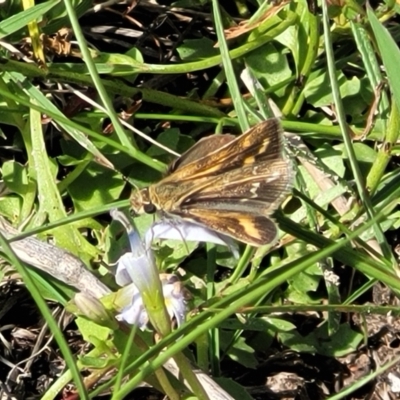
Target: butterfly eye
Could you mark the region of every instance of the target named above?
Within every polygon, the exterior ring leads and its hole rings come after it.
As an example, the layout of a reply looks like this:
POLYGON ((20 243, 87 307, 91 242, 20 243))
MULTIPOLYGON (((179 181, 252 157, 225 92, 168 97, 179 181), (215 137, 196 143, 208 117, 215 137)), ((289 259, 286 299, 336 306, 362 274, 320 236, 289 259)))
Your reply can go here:
POLYGON ((150 214, 152 214, 156 212, 157 210, 156 206, 152 203, 147 203, 143 205, 143 209, 145 213, 150 214))

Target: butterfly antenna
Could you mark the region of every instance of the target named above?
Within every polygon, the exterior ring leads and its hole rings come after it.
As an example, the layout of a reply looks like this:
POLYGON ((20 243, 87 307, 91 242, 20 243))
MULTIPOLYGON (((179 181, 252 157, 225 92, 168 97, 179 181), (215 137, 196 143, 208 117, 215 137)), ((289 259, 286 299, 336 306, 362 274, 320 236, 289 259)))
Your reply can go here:
POLYGON ((137 190, 139 190, 139 188, 130 177, 123 175, 125 174, 120 173, 122 177, 122 179, 126 182, 132 187, 137 190))

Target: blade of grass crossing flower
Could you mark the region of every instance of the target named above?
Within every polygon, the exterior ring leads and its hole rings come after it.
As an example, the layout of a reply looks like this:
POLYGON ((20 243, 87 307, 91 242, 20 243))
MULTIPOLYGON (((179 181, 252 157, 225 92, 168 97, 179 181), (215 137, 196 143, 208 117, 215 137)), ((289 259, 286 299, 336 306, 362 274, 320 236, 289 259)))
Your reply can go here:
MULTIPOLYGON (((132 325, 124 351, 122 355, 120 363, 118 367, 118 372, 116 378, 116 382, 113 386, 113 392, 114 394, 112 398, 113 399, 115 398, 115 394, 120 388, 122 384, 122 381, 125 375, 125 367, 129 358, 131 355, 131 348, 134 343, 134 339, 137 332, 137 325, 132 325)), ((176 391, 170 383, 166 375, 164 370, 161 368, 154 372, 155 373, 166 395, 171 399, 179 399, 178 393, 176 391)))

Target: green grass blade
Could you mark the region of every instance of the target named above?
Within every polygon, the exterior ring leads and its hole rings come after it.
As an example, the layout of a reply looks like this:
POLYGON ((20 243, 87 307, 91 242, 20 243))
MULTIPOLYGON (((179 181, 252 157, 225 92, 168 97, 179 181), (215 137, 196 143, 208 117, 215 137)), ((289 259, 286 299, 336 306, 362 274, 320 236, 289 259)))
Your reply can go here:
POLYGON ((400 57, 400 51, 397 45, 388 31, 380 22, 369 5, 367 5, 367 15, 377 42, 378 47, 381 54, 383 63, 385 67, 390 89, 392 92, 396 105, 400 110, 400 77, 399 73, 400 57))
MULTIPOLYGON (((328 11, 328 7, 326 2, 322 2, 325 48, 328 64, 328 69, 332 91, 336 109, 338 120, 349 159, 351 167, 357 186, 359 196, 365 208, 370 219, 374 219, 375 214, 368 194, 366 190, 366 186, 355 153, 347 124, 342 100, 341 99, 336 74, 336 69, 331 38, 328 11)), ((393 255, 379 224, 374 224, 375 235, 385 257, 391 261, 393 268, 396 268, 397 263, 393 255)))
POLYGON ((83 34, 78 20, 73 6, 71 0, 63 0, 75 35, 80 47, 84 61, 101 99, 107 111, 116 132, 122 145, 133 152, 135 152, 135 148, 132 143, 132 142, 122 127, 117 117, 111 101, 107 92, 100 78, 83 34))
POLYGON ((0 40, 7 36, 27 26, 28 23, 41 17, 47 12, 60 2, 60 0, 50 0, 46 2, 41 4, 40 4, 21 12, 14 15, 0 22, 0 40))
POLYGON ((213 13, 215 22, 215 26, 218 39, 219 49, 220 47, 222 61, 224 68, 229 89, 235 110, 237 114, 240 126, 244 132, 249 128, 249 123, 247 119, 242 97, 229 53, 229 51, 225 37, 223 24, 219 7, 219 2, 216 0, 212 0, 213 8, 213 13))

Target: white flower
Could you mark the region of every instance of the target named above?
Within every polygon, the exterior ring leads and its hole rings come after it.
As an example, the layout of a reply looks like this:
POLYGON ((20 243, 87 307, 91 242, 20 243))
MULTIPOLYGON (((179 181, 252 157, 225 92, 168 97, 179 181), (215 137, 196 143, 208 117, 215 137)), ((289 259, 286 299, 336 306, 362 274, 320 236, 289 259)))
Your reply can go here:
POLYGON ((150 247, 152 241, 157 238, 165 239, 208 242, 227 246, 232 252, 236 258, 239 258, 238 248, 236 242, 228 236, 216 232, 212 230, 192 222, 181 220, 165 220, 159 221, 153 224, 146 233, 145 238, 145 242, 146 246, 150 247))
POLYGON ((114 210, 111 214, 114 219, 120 221, 127 229, 131 247, 131 252, 125 253, 119 260, 116 273, 116 281, 118 285, 123 286, 130 285, 123 292, 122 296, 126 301, 127 305, 122 311, 119 317, 128 323, 137 325, 139 327, 144 329, 150 320, 154 326, 158 331, 165 332, 166 328, 163 319, 165 315, 163 303, 171 320, 174 316, 179 326, 184 320, 186 311, 184 290, 177 276, 170 274, 163 274, 159 275, 155 262, 153 253, 150 246, 144 245, 138 234, 129 223, 124 215, 118 211, 114 210))

